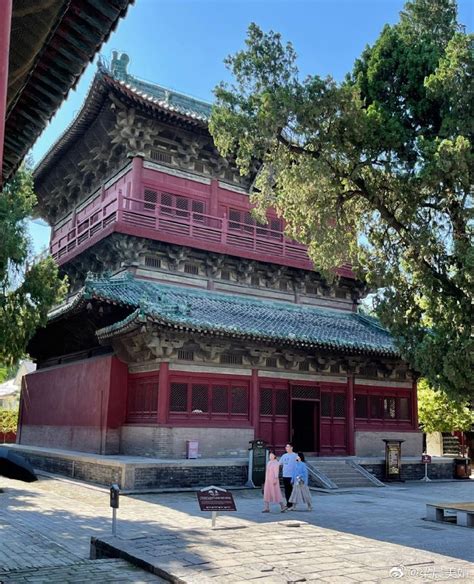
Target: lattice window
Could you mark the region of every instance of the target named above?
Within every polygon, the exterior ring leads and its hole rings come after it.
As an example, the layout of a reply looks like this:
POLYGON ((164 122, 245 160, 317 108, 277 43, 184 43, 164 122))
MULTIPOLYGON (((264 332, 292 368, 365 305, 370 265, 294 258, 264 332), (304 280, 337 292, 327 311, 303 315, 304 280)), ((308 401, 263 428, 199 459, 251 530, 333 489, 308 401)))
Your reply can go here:
POLYGON ((200 384, 192 385, 192 390, 191 407, 192 413, 204 413, 208 412, 209 408, 208 397, 208 385, 200 384))
POLYGON ((156 420, 158 397, 158 380, 155 378, 144 378, 142 379, 130 379, 128 390, 127 407, 127 419, 130 421, 148 419, 156 420))
POLYGON ((176 204, 176 215, 180 217, 189 217, 189 202, 190 202, 188 198, 179 196, 175 196, 176 204))
POLYGON ((408 398, 399 398, 399 416, 398 414, 399 419, 404 420, 411 420, 410 401, 408 398))
POLYGON ((151 150, 151 159, 158 162, 162 162, 170 164, 172 161, 172 156, 167 152, 166 152, 159 150, 151 150))
POLYGON ((187 395, 188 391, 188 387, 186 383, 171 383, 170 388, 170 412, 187 412, 188 406, 188 399, 187 395))
POLYGON ((396 417, 396 398, 394 397, 385 397, 384 400, 384 418, 387 419, 395 419, 396 417))
POLYGON ((243 363, 243 356, 238 354, 230 353, 224 353, 220 355, 220 363, 223 364, 229 364, 234 365, 243 363))
POLYGON ((228 405, 228 386, 213 386, 212 389, 212 396, 211 411, 214 413, 228 413, 229 408, 228 405))
POLYGON ((346 398, 345 394, 339 393, 334 393, 333 396, 333 417, 342 418, 346 418, 346 398))
POLYGON ((297 399, 319 399, 320 395, 320 391, 319 388, 302 385, 292 385, 292 398, 297 399))
POLYGON ((231 279, 231 275, 229 270, 227 270, 223 269, 222 271, 221 269, 221 279, 229 281, 231 279))
POLYGON ((243 387, 232 387, 231 392, 231 412, 234 414, 248 414, 248 393, 247 388, 243 387))
POLYGON ((327 392, 322 392, 321 395, 321 416, 324 417, 330 417, 331 415, 331 401, 332 396, 331 393, 327 392))
POLYGON ((273 406, 272 401, 273 393, 272 389, 262 388, 260 391, 260 415, 264 416, 267 415, 272 415, 273 411, 273 406))
POLYGON ((266 358, 266 367, 270 367, 275 368, 278 366, 278 362, 276 357, 268 357, 270 358, 266 358))
POLYGON ((189 263, 185 263, 184 268, 184 272, 188 274, 197 275, 199 274, 199 266, 195 264, 189 263))
POLYGON ((255 221, 249 212, 235 209, 229 209, 229 228, 235 230, 245 231, 250 233, 254 232, 255 221))
POLYGON ((157 257, 151 256, 145 256, 145 266, 153 268, 160 268, 161 266, 161 259, 157 257))
POLYGON ((369 401, 370 407, 370 418, 382 419, 383 411, 383 400, 381 396, 371 396, 369 401))
POLYGON ((151 189, 145 189, 144 192, 144 209, 147 210, 155 210, 156 205, 158 198, 158 193, 155 191, 151 189))
POLYGON ((192 204, 191 208, 192 212, 192 220, 200 222, 204 222, 205 205, 203 201, 192 200, 192 204))
POLYGON ((299 371, 309 371, 309 362, 307 361, 302 361, 304 362, 300 362, 298 366, 299 371))
POLYGON ((196 172, 203 173, 204 171, 204 167, 203 163, 199 162, 195 162, 194 165, 194 169, 196 172))
POLYGON ((368 418, 368 399, 366 395, 355 395, 355 418, 368 418))
POLYGON ((277 389, 275 392, 275 415, 288 415, 289 405, 289 400, 288 391, 285 389, 277 389))
POLYGON ((164 192, 165 193, 161 193, 160 202, 160 212, 163 214, 173 214, 173 210, 172 208, 174 205, 174 197, 172 194, 164 192))
POLYGON ((183 349, 179 349, 178 352, 178 359, 181 360, 190 361, 194 361, 194 351, 190 350, 183 349))

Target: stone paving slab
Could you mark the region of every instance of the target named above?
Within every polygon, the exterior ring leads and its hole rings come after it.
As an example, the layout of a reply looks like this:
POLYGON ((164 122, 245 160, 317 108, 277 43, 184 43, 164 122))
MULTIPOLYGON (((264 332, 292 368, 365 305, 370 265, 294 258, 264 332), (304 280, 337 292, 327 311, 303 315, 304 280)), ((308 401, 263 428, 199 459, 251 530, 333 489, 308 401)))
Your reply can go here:
POLYGON ((334 530, 324 529, 302 521, 286 520, 270 524, 249 526, 245 529, 194 529, 180 535, 187 542, 184 548, 170 554, 167 539, 150 536, 128 540, 116 537, 94 538, 91 546, 93 555, 125 558, 174 582, 196 584, 250 582, 261 583, 332 582, 374 582, 393 581, 395 574, 403 574, 404 580, 449 582, 456 578, 469 582, 474 582, 474 564, 454 558, 366 538, 344 534, 334 530))
MULTIPOLYGON (((403 563, 405 576, 402 581, 409 581, 410 571, 419 570, 412 580, 416 582, 435 580, 426 572, 424 581, 422 570, 435 567, 453 571, 448 580, 474 581, 474 575, 465 576, 465 562, 474 562, 474 547, 471 543, 472 530, 449 524, 434 524, 424 521, 426 503, 441 501, 474 501, 474 480, 437 483, 407 483, 379 489, 368 488, 331 494, 313 493, 315 512, 298 511, 282 515, 273 508, 271 513, 263 515, 260 490, 235 492, 237 512, 218 516, 218 530, 210 530, 210 514, 200 512, 194 493, 121 496, 118 514, 118 536, 128 544, 144 545, 144 536, 154 538, 151 547, 142 552, 160 559, 177 569, 183 581, 195 582, 193 577, 200 570, 199 578, 220 582, 224 577, 230 582, 249 581, 249 565, 258 575, 257 583, 278 582, 296 575, 308 582, 394 582, 387 569, 403 563), (288 522, 303 524, 297 528, 283 527, 288 522)), ((68 481, 42 477, 35 483, 27 484, 0 478, 0 487, 6 490, 0 494, 0 570, 17 574, 30 571, 29 582, 34 583, 33 570, 49 570, 60 581, 61 570, 86 562, 89 557, 91 535, 106 540, 111 534, 111 515, 108 490, 68 481)), ((136 575, 118 581, 139 581, 136 575)), ((438 572, 436 580, 442 581, 443 573, 438 572)))

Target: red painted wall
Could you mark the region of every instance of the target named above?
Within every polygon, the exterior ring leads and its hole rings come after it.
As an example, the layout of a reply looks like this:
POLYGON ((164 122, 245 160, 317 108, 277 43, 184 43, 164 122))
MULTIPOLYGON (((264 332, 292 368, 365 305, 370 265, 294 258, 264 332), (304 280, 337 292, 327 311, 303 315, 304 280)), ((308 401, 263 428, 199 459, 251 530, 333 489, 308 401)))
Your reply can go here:
POLYGON ((121 425, 124 419, 127 376, 127 367, 113 356, 99 357, 35 372, 26 376, 25 386, 22 390, 21 425, 74 426, 109 427, 115 428, 121 425))

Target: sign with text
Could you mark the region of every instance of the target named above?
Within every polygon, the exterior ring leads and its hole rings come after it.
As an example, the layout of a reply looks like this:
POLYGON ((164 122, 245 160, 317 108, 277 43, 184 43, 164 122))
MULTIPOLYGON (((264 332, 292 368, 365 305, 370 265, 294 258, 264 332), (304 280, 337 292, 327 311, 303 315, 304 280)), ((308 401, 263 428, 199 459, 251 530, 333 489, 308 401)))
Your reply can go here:
POLYGON ((236 508, 232 493, 218 487, 211 486, 197 492, 197 496, 201 512, 202 511, 218 512, 223 511, 236 511, 236 508))

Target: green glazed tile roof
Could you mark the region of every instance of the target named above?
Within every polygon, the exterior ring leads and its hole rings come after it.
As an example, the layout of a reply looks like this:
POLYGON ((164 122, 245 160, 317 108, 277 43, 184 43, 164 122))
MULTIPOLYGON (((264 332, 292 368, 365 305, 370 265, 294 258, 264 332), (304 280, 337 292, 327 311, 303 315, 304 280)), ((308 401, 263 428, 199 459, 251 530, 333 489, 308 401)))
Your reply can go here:
POLYGON ((162 86, 155 83, 148 82, 140 79, 128 73, 127 68, 129 61, 129 56, 123 53, 119 58, 115 52, 112 60, 110 70, 112 77, 118 81, 128 89, 134 92, 142 98, 157 104, 165 109, 177 112, 187 116, 205 121, 209 120, 212 105, 208 102, 162 86))
POLYGON ((77 309, 80 303, 95 299, 129 306, 134 314, 98 332, 99 336, 110 336, 121 332, 133 321, 147 317, 162 325, 215 335, 257 339, 309 347, 317 347, 353 353, 371 353, 389 355, 398 355, 390 334, 373 319, 350 312, 335 311, 280 302, 249 299, 238 296, 160 284, 128 277, 87 280, 79 301, 76 295, 74 301, 54 311, 49 318, 56 318, 71 310, 77 309))

